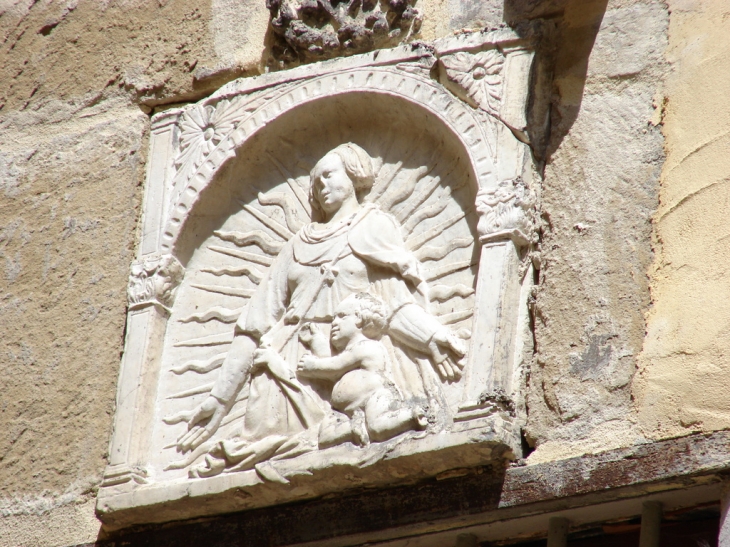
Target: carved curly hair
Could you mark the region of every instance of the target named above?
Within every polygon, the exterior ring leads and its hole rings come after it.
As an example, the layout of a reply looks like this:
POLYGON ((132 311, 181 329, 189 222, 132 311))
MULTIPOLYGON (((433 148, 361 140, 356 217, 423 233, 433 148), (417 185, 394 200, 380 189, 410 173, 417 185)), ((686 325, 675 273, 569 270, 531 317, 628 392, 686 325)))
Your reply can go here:
POLYGON ((380 299, 375 297, 368 293, 361 292, 348 297, 354 299, 358 305, 357 315, 360 320, 360 327, 367 338, 376 340, 381 337, 387 325, 388 319, 386 306, 380 299))
MULTIPOLYGON (((372 159, 368 153, 361 147, 353 143, 345 143, 336 147, 325 155, 336 154, 341 160, 345 169, 346 173, 352 182, 358 202, 362 203, 365 196, 369 193, 373 186, 374 178, 372 159)), ((322 211, 314 195, 313 189, 315 185, 311 184, 309 191, 309 200, 313 213, 321 218, 322 211)), ((310 180, 314 179, 315 166, 310 173, 310 180)))

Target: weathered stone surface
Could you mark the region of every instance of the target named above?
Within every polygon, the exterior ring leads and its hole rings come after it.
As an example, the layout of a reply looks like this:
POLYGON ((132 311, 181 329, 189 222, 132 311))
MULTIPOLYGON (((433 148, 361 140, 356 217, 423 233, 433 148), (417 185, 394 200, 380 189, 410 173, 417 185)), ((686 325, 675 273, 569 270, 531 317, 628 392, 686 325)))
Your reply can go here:
POLYGON ((164 2, 137 0, 123 4, 104 2, 65 2, 39 3, 28 1, 18 2, 4 10, 0 23, 7 38, 0 51, 5 60, 0 69, 0 77, 5 83, 0 98, 4 113, 16 108, 22 109, 32 105, 31 111, 52 97, 64 101, 85 98, 89 101, 98 102, 121 91, 127 92, 132 99, 152 104, 199 96, 209 90, 194 81, 195 70, 216 65, 219 61, 208 38, 211 10, 209 2, 188 2, 184 0, 164 2))
POLYGON ((273 58, 282 67, 292 63, 321 60, 337 56, 357 54, 393 45, 410 39, 420 31, 422 18, 414 0, 391 0, 385 3, 369 0, 353 2, 270 0, 265 1, 271 15, 270 27, 273 35, 271 50, 273 58))
POLYGON ((21 491, 61 491, 72 486, 92 488, 106 453, 106 444, 97 440, 108 433, 112 402, 123 323, 120 317, 126 306, 123 287, 133 246, 132 240, 139 203, 137 187, 143 174, 145 115, 121 102, 108 102, 81 110, 81 116, 55 118, 57 132, 43 133, 44 125, 37 120, 43 114, 22 112, 6 117, 3 124, 2 179, 2 253, 4 265, 2 314, 3 352, 7 393, 14 393, 0 415, 3 425, 1 481, 6 495, 21 491))
POLYGON ((537 355, 531 369, 528 438, 537 443, 536 461, 612 446, 624 446, 640 440, 631 401, 631 385, 644 335, 644 314, 650 305, 646 272, 652 258, 650 218, 657 206, 659 175, 663 160, 662 137, 659 129, 649 123, 654 113, 653 97, 667 69, 662 59, 667 18, 666 8, 660 3, 633 2, 606 9, 605 2, 567 4, 558 47, 555 72, 555 97, 541 205, 544 223, 541 245, 541 271, 535 306, 537 355))

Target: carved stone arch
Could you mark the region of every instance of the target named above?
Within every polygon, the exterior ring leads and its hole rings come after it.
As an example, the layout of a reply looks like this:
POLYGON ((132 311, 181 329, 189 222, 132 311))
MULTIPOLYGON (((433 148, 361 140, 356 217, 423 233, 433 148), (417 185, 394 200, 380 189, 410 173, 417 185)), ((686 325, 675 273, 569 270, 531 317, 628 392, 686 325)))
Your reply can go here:
POLYGON ((287 88, 274 100, 265 103, 251 112, 244 112, 235 126, 206 157, 173 198, 168 219, 163 231, 160 251, 165 253, 171 252, 187 218, 203 190, 210 185, 222 165, 235 156, 237 150, 253 137, 265 129, 269 122, 293 110, 315 101, 323 102, 328 97, 335 97, 345 94, 362 94, 389 95, 426 111, 461 142, 466 153, 479 188, 495 187, 498 181, 495 163, 497 143, 494 135, 485 131, 484 119, 479 117, 478 112, 464 103, 433 80, 395 68, 387 67, 366 67, 329 74, 299 83, 287 88))

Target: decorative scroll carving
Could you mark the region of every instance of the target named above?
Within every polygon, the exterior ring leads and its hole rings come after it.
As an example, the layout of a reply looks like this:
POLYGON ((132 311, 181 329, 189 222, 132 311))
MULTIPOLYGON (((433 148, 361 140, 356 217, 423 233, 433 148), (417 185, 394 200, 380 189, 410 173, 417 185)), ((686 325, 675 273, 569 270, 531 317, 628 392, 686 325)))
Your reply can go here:
POLYGON ((499 113, 502 96, 503 69, 505 62, 505 56, 497 49, 490 49, 476 53, 459 52, 441 57, 440 62, 446 76, 444 84, 461 98, 473 106, 478 107, 494 115, 499 113))
POLYGON ((534 227, 532 217, 534 206, 528 190, 522 181, 507 181, 494 188, 483 188, 478 192, 476 200, 476 209, 480 216, 477 228, 482 240, 501 234, 510 234, 525 243, 534 240, 534 227))
POLYGON ((342 0, 267 0, 267 6, 271 14, 271 27, 277 39, 272 50, 275 59, 282 63, 317 60, 369 51, 405 40, 420 30, 421 17, 414 5, 416 0, 342 0))
POLYGON ((164 255, 143 260, 132 265, 127 292, 130 307, 138 307, 144 304, 153 303, 158 303, 167 308, 171 307, 174 301, 176 290, 184 275, 184 269, 177 259, 171 255, 164 255))

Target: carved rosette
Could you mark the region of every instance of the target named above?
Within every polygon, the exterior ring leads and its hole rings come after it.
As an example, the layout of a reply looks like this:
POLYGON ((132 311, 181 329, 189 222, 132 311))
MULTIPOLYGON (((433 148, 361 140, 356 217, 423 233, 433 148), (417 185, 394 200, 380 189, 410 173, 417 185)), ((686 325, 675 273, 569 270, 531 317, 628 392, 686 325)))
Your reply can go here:
POLYGON ((180 132, 179 141, 179 152, 175 160, 175 165, 179 176, 187 180, 204 161, 217 145, 233 131, 237 116, 236 105, 227 100, 224 100, 215 105, 197 105, 185 113, 179 123, 180 132))
POLYGON ((483 243, 509 237, 518 245, 525 245, 535 241, 535 231, 533 218, 534 206, 533 199, 526 185, 520 180, 502 182, 498 187, 483 188, 478 192, 476 200, 476 209, 480 216, 478 221, 477 230, 483 243))
POLYGON ((491 49, 475 53, 461 52, 441 57, 440 62, 446 77, 444 83, 451 91, 474 107, 478 107, 496 116, 499 112, 502 95, 503 70, 505 59, 504 55, 497 49, 491 49))
POLYGON ((131 309, 151 304, 158 304, 167 309, 171 307, 174 301, 176 290, 184 276, 184 269, 177 259, 171 255, 163 255, 136 262, 132 265, 127 292, 131 309))

